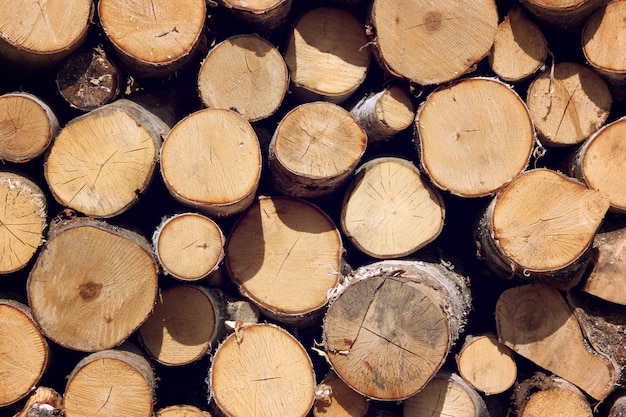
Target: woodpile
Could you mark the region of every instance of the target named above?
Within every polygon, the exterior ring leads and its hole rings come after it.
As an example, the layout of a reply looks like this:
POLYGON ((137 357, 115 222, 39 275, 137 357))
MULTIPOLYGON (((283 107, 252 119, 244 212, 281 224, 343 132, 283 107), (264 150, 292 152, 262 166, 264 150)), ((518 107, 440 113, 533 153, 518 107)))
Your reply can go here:
POLYGON ((0 417, 197 416, 251 417, 586 416, 626 416, 626 179, 626 0, 322 0, 293 2, 289 0, 77 0, 62 2, 0 2, 0 417))

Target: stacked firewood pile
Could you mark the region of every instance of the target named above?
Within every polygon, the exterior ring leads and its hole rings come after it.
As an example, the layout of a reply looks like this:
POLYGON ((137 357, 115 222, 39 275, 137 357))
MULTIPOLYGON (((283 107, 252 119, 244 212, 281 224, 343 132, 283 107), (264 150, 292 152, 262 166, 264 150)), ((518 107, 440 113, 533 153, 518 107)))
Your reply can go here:
POLYGON ((0 416, 273 416, 357 417, 372 416, 625 416, 626 314, 624 285, 626 230, 626 0, 513 1, 331 0, 322 1, 260 0, 82 0, 18 3, 1 0, 0 9, 0 416))

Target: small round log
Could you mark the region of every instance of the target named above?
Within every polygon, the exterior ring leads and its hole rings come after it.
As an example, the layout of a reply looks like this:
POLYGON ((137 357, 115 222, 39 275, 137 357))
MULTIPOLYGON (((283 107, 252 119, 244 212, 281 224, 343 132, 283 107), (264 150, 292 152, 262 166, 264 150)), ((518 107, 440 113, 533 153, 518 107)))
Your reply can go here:
POLYGON ((172 405, 161 409, 156 412, 156 417, 212 417, 212 414, 207 411, 204 411, 194 406, 188 405, 172 405))
POLYGON ((239 0, 218 0, 219 4, 227 8, 231 14, 260 32, 266 34, 276 29, 285 23, 292 4, 292 0, 249 0, 245 1, 239 0))
POLYGON ((521 4, 525 7, 541 22, 554 30, 573 33, 580 29, 583 24, 588 20, 589 16, 608 2, 608 0, 520 0, 521 4))
POLYGON ((575 417, 590 417, 594 415, 590 405, 585 396, 577 387, 566 380, 555 376, 549 376, 539 372, 532 377, 521 381, 515 390, 515 405, 518 417, 532 417, 540 415, 559 415, 575 417))
POLYGON ((368 409, 368 401, 363 395, 355 391, 342 381, 333 371, 329 371, 322 381, 315 387, 315 400, 313 410, 313 417, 363 417, 368 409))

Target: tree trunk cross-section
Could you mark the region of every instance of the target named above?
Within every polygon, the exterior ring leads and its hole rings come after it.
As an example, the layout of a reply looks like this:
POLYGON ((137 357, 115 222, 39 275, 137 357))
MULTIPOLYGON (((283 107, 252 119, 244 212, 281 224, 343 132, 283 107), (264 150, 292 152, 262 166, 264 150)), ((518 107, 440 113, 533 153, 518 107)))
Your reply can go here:
POLYGON ((516 408, 518 417, 535 417, 540 416, 563 417, 591 417, 593 414, 591 407, 584 394, 574 385, 564 379, 554 376, 548 376, 538 371, 533 377, 519 382, 515 389, 514 395, 516 408))
POLYGON ((291 8, 292 0, 250 0, 246 1, 238 0, 219 0, 220 4, 229 9, 230 13, 236 16, 243 21, 247 22, 262 33, 269 33, 284 23, 291 8))

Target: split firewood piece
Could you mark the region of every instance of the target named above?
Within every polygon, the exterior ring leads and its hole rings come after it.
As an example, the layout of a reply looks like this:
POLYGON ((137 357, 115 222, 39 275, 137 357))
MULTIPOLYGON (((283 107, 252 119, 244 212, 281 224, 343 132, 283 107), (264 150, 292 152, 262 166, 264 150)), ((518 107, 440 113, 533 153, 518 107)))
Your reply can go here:
POLYGON ((340 106, 327 102, 318 101, 301 105, 288 112, 280 122, 269 144, 268 164, 274 187, 283 193, 292 196, 313 198, 331 194, 346 183, 364 154, 367 144, 366 133, 349 112, 340 106))
POLYGON ((131 415, 137 417, 152 417, 154 399, 155 379, 150 363, 141 355, 128 350, 110 349, 93 353, 82 359, 74 368, 68 378, 64 394, 65 416, 70 417, 83 417, 103 415, 114 416, 131 415))
POLYGON ((365 80, 370 62, 370 55, 367 45, 367 39, 363 25, 355 16, 343 9, 331 7, 320 7, 309 11, 298 18, 289 36, 289 40, 283 55, 289 70, 293 93, 302 100, 310 101, 319 100, 341 103, 354 93, 365 80))
POLYGON ((626 212, 626 179, 623 174, 626 167, 626 143, 623 139, 626 129, 626 117, 621 118, 602 127, 586 140, 578 150, 571 164, 571 173, 586 184, 590 188, 601 192, 607 195, 610 202, 611 210, 620 213, 626 212))
POLYGON ((45 335, 62 346, 81 351, 91 352, 114 347, 120 344, 146 320, 156 302, 158 270, 149 241, 134 232, 88 218, 75 218, 51 226, 47 241, 30 272, 27 284, 28 299, 34 317, 45 335))
POLYGON ((28 2, 17 5, 12 2, 5 2, 0 7, 0 54, 4 58, 19 64, 35 67, 47 67, 55 64, 82 45, 86 39, 90 28, 93 15, 93 0, 69 0, 62 2, 28 2))
POLYGON ((273 45, 263 38, 253 35, 238 35, 229 38, 219 43, 212 48, 202 63, 198 78, 198 90, 203 104, 209 108, 226 109, 232 109, 244 116, 248 121, 252 122, 264 119, 274 114, 281 104, 288 89, 289 79, 287 67, 281 54, 273 45))
POLYGON ((462 197, 479 197, 492 194, 509 182, 527 167, 535 140, 535 131, 525 103, 510 87, 495 79, 479 78, 469 78, 437 89, 428 96, 418 111, 416 122, 417 139, 415 143, 421 156, 421 165, 436 186, 462 197))
POLYGON ((292 4, 292 0, 249 0, 245 1, 239 0, 218 0, 219 4, 227 8, 232 15, 247 23, 262 33, 268 33, 285 23, 292 4))
POLYGON ((423 0, 375 0, 371 8, 370 20, 372 44, 380 65, 396 76, 407 79, 421 85, 435 85, 456 79, 471 70, 474 65, 489 53, 494 41, 498 24, 498 12, 494 0, 482 0, 464 3, 449 0, 434 2, 423 0))
POLYGON ((272 324, 251 324, 242 327, 236 332, 227 337, 217 350, 213 358, 208 381, 213 402, 220 412, 229 417, 248 417, 252 415, 259 417, 305 417, 314 403, 315 376, 311 360, 306 351, 299 341, 284 329, 272 324))
POLYGON ((370 398, 380 400, 401 400, 413 396, 424 387, 439 370, 464 326, 472 302, 466 278, 438 263, 403 260, 388 260, 360 267, 347 276, 346 280, 332 296, 322 327, 324 347, 330 364, 339 377, 354 390, 370 398))
POLYGON ((554 30, 558 30, 568 32, 574 32, 580 29, 583 24, 587 21, 590 15, 608 2, 608 0, 520 0, 521 4, 535 16, 539 20, 554 30))
POLYGON ((316 206, 304 200, 290 197, 259 197, 253 205, 238 218, 227 241, 225 263, 229 275, 242 294, 256 304, 264 314, 280 322, 291 324, 303 324, 312 322, 319 318, 328 301, 327 292, 337 286, 342 269, 343 248, 339 231, 328 216, 316 206))
POLYGON ((313 410, 313 417, 364 417, 368 409, 369 404, 365 396, 355 391, 339 378, 333 371, 329 371, 321 382, 315 387, 315 400, 313 410))
POLYGON ((440 416, 471 417, 489 417, 489 413, 483 399, 478 392, 457 374, 443 371, 441 371, 418 393, 404 401, 403 410, 403 417, 422 417, 439 415, 440 416))
POLYGON ((46 151, 59 131, 59 122, 53 110, 39 98, 31 94, 22 92, 14 92, 0 96, 0 161, 4 160, 16 163, 24 163, 40 156, 46 151))
POLYGON ((115 63, 108 56, 102 46, 79 50, 72 54, 59 66, 56 76, 56 83, 58 91, 65 100, 71 106, 83 111, 90 111, 109 103, 118 98, 123 84, 122 74, 115 63))
POLYGON ((156 417, 212 417, 212 414, 207 411, 204 411, 194 406, 188 405, 173 405, 161 409, 156 412, 156 417))
POLYGON ((165 273, 179 280, 186 281, 196 281, 206 277, 217 270, 224 256, 225 237, 220 227, 211 219, 198 213, 186 212, 164 218, 153 234, 152 240, 156 257, 165 273))
POLYGON ((523 381, 516 387, 515 394, 515 406, 517 410, 517 416, 522 417, 550 416, 585 417, 591 417, 593 414, 591 407, 585 396, 577 387, 566 380, 555 376, 548 376, 539 372, 532 377, 523 381))
POLYGON ((150 356, 160 363, 169 366, 178 366, 191 363, 199 359, 208 353, 210 349, 216 346, 218 339, 224 332, 222 307, 220 297, 216 292, 200 286, 184 285, 178 285, 161 291, 153 311, 145 322, 139 329, 138 333, 141 342, 150 356))
POLYGON ((365 130, 370 143, 379 141, 388 140, 398 133, 406 129, 413 123, 415 116, 415 110, 411 98, 407 92, 398 85, 392 85, 374 93, 366 95, 354 105, 350 111, 357 121, 365 130))
POLYGON ((491 53, 487 57, 490 65, 495 74, 504 80, 514 82, 523 80, 536 73, 544 64, 548 53, 546 40, 541 30, 530 20, 526 18, 518 5, 512 4, 507 15, 498 27, 491 53))
POLYGON ((203 32, 207 12, 205 0, 181 0, 174 4, 165 0, 140 0, 129 2, 122 0, 99 0, 98 5, 98 14, 101 27, 123 64, 137 77, 155 77, 171 73, 187 64, 200 43, 200 39, 203 32))
POLYGON ((574 145, 582 142, 601 127, 607 119, 611 111, 613 98, 610 91, 604 80, 595 72, 584 65, 572 62, 561 62, 543 71, 529 86, 526 102, 532 119, 537 130, 539 138, 544 146, 553 147, 574 145))
POLYGON ((595 399, 601 401, 613 390, 620 376, 620 367, 612 358, 591 348, 585 339, 578 321, 562 295, 553 287, 543 284, 530 284, 505 290, 500 296, 496 305, 495 317, 499 341, 514 351, 543 368, 571 382, 595 399))
POLYGON ((438 190, 429 184, 414 164, 407 160, 393 157, 379 157, 366 162, 355 173, 354 178, 345 195, 341 213, 341 226, 344 233, 359 250, 375 258, 395 258, 405 256, 415 252, 437 238, 443 229, 445 214, 444 202, 438 190))
POLYGON ((160 161, 161 173, 168 190, 174 198, 185 205, 193 207, 213 216, 230 216, 243 210, 253 202, 260 179, 262 162, 259 141, 253 128, 245 118, 234 111, 219 109, 203 109, 190 114, 173 127, 162 144, 160 161))
POLYGON ((44 167, 44 174, 52 195, 60 204, 90 216, 101 218, 113 217, 124 212, 137 202, 140 193, 146 190, 152 179, 155 169, 162 135, 167 134, 169 127, 156 116, 139 105, 126 99, 120 99, 69 121, 56 138, 47 155, 44 167))
POLYGON ((0 407, 12 404, 25 397, 38 384, 46 369, 49 358, 49 350, 47 341, 34 320, 28 306, 12 299, 0 298, 0 376, 0 407))
MULTIPOLYGON (((582 48, 585 58, 591 66, 603 76, 612 88, 613 97, 617 100, 622 100, 626 98, 626 63, 623 59, 621 54, 614 52, 626 48, 626 40, 621 31, 623 17, 626 12, 626 0, 613 0, 594 13, 586 22, 582 32, 582 48)), ((605 3, 607 2, 598 0, 589 3, 605 3)))
POLYGON ((26 177, 12 172, 0 171, 0 200, 3 206, 0 212, 0 266, 0 275, 17 271, 25 267, 35 254, 37 250, 43 243, 43 232, 46 226, 47 208, 47 199, 39 186, 26 177))
POLYGON ((52 417, 65 415, 62 396, 52 388, 44 387, 40 386, 35 389, 28 399, 21 412, 17 413, 14 417, 52 417))
POLYGON ((460 375, 477 390, 488 395, 499 394, 511 388, 517 379, 517 366, 511 349, 499 342, 496 336, 488 335, 482 335, 476 336, 468 335, 462 348, 455 358, 460 375))
POLYGON ((503 278, 511 278, 517 276, 522 279, 542 281, 563 289, 568 289, 577 284, 588 261, 588 251, 609 207, 608 199, 603 193, 589 189, 583 184, 558 172, 546 169, 534 169, 520 175, 494 197, 484 211, 477 230, 477 243, 480 256, 485 259, 490 267, 503 278))

